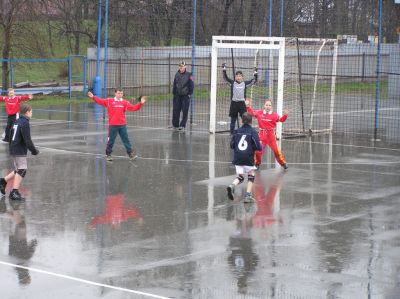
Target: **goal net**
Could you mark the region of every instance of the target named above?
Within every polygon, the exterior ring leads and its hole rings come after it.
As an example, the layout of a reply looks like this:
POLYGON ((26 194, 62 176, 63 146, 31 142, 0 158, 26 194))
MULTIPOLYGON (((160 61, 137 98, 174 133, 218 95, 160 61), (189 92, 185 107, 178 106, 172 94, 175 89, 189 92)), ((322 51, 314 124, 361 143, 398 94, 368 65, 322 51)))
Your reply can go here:
POLYGON ((253 109, 262 109, 265 99, 272 99, 274 110, 281 115, 283 108, 289 109, 289 117, 283 126, 278 124, 276 132, 277 138, 295 136, 303 136, 310 133, 328 132, 332 129, 335 87, 337 46, 336 40, 286 38, 266 37, 244 37, 214 36, 213 40, 211 60, 210 133, 229 132, 230 121, 229 110, 231 99, 231 92, 229 84, 224 80, 221 66, 225 62, 228 77, 233 79, 236 71, 242 71, 245 81, 252 79, 255 67, 258 71, 258 83, 247 88, 246 96, 250 101, 253 109))

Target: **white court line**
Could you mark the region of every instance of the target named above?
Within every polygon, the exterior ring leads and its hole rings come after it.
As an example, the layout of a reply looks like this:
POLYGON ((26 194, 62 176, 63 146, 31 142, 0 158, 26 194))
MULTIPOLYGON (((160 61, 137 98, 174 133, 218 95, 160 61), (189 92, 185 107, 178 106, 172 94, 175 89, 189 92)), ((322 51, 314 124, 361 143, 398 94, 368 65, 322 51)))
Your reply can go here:
MULTIPOLYGON (((31 127, 53 124, 61 124, 74 123, 83 124, 96 125, 103 122, 98 122, 78 121, 71 121, 63 120, 65 121, 58 120, 50 121, 52 120, 45 119, 33 118, 33 123, 30 124, 31 127), (41 121, 45 121, 36 123, 34 121, 36 120, 41 121)), ((129 128, 135 128, 135 131, 144 130, 161 130, 170 131, 172 132, 171 128, 165 127, 151 127, 135 126, 127 124, 128 129, 129 128)), ((192 132, 207 134, 207 135, 211 134, 207 131, 198 131, 196 130, 192 132)), ((106 132, 108 127, 108 123, 106 120, 103 124, 107 127, 102 131, 106 132)))
POLYGON ((91 285, 103 287, 117 290, 125 292, 132 293, 149 297, 153 298, 166 299, 170 299, 170 297, 166 297, 148 293, 133 290, 120 287, 113 286, 95 282, 78 278, 72 276, 60 274, 53 272, 38 269, 19 265, 6 262, 0 260, 0 264, 7 266, 18 268, 40 273, 58 277, 84 283, 91 285))
MULTIPOLYGON (((360 162, 312 162, 308 162, 288 163, 291 165, 365 165, 388 164, 400 164, 400 160, 396 161, 382 161, 360 162)), ((138 159, 145 160, 170 161, 175 162, 184 162, 201 163, 232 164, 231 161, 222 161, 200 160, 190 160, 178 159, 164 158, 144 157, 138 156, 137 160, 138 159)), ((69 150, 52 148, 48 147, 44 147, 37 144, 37 148, 52 151, 64 152, 70 154, 75 154, 92 156, 99 157, 105 157, 105 154, 100 154, 69 150)), ((113 155, 113 157, 118 158, 127 158, 127 156, 121 156, 113 155)))
MULTIPOLYGON (((340 144, 332 143, 332 146, 342 146, 347 147, 364 148, 369 149, 384 150, 395 151, 399 151, 400 153, 400 149, 388 148, 378 147, 366 146, 356 145, 340 144)), ((285 139, 285 142, 289 141, 306 143, 310 143, 309 141, 303 141, 299 139, 296 140, 292 139, 285 139)), ((330 143, 326 142, 322 142, 312 141, 311 143, 316 144, 330 145, 330 143)))

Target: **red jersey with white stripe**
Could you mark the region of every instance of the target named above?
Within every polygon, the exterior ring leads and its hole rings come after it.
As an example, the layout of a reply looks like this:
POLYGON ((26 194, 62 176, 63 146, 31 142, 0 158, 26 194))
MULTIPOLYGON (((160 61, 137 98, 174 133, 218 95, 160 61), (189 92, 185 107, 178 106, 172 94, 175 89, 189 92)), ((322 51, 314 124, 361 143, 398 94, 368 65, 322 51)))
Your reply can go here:
POLYGON ((253 110, 250 106, 248 107, 247 108, 247 112, 257 118, 259 127, 261 129, 270 130, 274 130, 276 127, 277 122, 285 122, 287 118, 287 115, 283 115, 281 118, 277 113, 271 111, 270 113, 264 113, 264 110, 253 110))
POLYGON ((115 98, 111 98, 103 99, 93 95, 93 100, 98 104, 103 106, 107 108, 108 114, 108 119, 109 125, 126 125, 125 112, 128 111, 135 111, 140 110, 142 106, 142 102, 139 102, 134 105, 127 101, 123 99, 119 100, 115 98))
POLYGON ((0 101, 4 101, 5 103, 6 111, 8 115, 14 115, 18 113, 20 109, 20 102, 23 101, 29 100, 29 96, 25 95, 23 96, 15 96, 11 97, 7 96, 0 96, 0 101))

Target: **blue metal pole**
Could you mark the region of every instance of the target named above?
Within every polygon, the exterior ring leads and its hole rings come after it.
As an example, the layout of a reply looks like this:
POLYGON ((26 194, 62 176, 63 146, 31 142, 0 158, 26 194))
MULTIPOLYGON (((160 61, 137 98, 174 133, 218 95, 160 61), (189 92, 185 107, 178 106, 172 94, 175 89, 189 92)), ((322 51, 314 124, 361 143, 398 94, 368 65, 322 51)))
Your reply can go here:
POLYGON ((104 87, 104 92, 103 96, 106 97, 107 97, 107 64, 108 44, 108 0, 105 0, 105 17, 104 24, 105 28, 104 37, 104 75, 103 73, 104 79, 104 83, 103 81, 104 87))
POLYGON ((379 0, 379 4, 378 31, 378 39, 377 56, 376 83, 376 91, 375 112, 375 124, 374 135, 374 139, 377 140, 377 132, 379 125, 379 112, 380 90, 380 74, 381 52, 381 46, 382 24, 382 0, 379 0))
POLYGON ((99 0, 98 5, 98 11, 97 32, 97 39, 96 60, 96 70, 95 77, 93 83, 93 93, 97 96, 101 96, 101 79, 99 75, 100 56, 101 38, 101 23, 102 15, 101 17, 102 11, 102 0, 99 0))
POLYGON ((68 65, 68 85, 69 95, 69 99, 73 98, 72 97, 72 63, 71 56, 69 56, 67 61, 68 65))
POLYGON ((270 0, 269 5, 269 32, 268 36, 271 37, 272 35, 272 12, 273 0, 270 0))
MULTIPOLYGON (((193 79, 194 81, 196 66, 195 68, 196 58, 196 36, 197 6, 197 0, 193 0, 193 5, 192 3, 193 8, 192 19, 192 54, 191 63, 192 67, 191 70, 193 79)), ((192 124, 193 123, 193 119, 194 107, 195 100, 194 91, 193 94, 190 100, 191 101, 190 106, 190 124, 192 124)))
POLYGON ((87 69, 87 58, 85 55, 83 58, 83 79, 84 83, 83 92, 83 96, 85 96, 87 92, 87 73, 86 75, 87 69))
POLYGON ((281 0, 280 15, 280 36, 283 37, 283 33, 284 21, 284 0, 281 0))

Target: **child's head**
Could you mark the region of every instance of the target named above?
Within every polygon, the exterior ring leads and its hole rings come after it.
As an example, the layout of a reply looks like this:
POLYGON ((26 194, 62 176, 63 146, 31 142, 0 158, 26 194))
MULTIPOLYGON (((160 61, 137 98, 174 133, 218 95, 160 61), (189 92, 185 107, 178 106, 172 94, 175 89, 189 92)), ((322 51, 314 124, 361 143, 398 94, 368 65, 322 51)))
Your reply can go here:
POLYGON ((33 117, 32 116, 32 111, 31 107, 27 104, 23 103, 21 103, 20 108, 20 114, 27 116, 29 118, 33 117))
POLYGON ((8 95, 9 96, 11 97, 14 96, 14 92, 15 92, 13 88, 9 88, 7 89, 8 95))
POLYGON ((246 125, 251 125, 252 121, 252 115, 250 113, 244 112, 246 113, 243 113, 242 117, 242 121, 243 125, 248 124, 246 125))
POLYGON ((267 112, 272 111, 273 107, 272 106, 272 101, 271 99, 267 99, 264 104, 264 108, 267 112))
POLYGON ((115 92, 115 98, 120 99, 123 97, 123 93, 122 88, 116 88, 114 92, 115 92))
POLYGON ((235 74, 235 81, 239 82, 239 83, 243 81, 243 75, 242 71, 237 71, 235 74))

